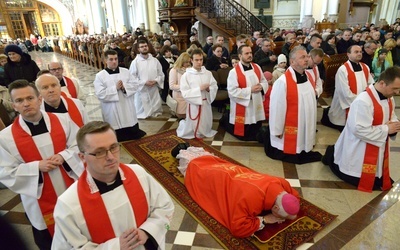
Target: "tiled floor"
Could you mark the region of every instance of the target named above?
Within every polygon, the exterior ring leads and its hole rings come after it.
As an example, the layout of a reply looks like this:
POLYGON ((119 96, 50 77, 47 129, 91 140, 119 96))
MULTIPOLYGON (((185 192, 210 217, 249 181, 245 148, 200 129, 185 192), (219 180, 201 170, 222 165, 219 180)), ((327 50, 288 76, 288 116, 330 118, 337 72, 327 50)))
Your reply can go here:
MULTIPOLYGON (((400 244, 400 238, 397 234, 400 223, 399 205, 400 185, 397 181, 392 190, 388 192, 363 193, 346 184, 332 174, 328 167, 319 162, 302 165, 291 164, 273 160, 267 157, 261 144, 254 142, 243 142, 239 141, 218 127, 218 120, 221 114, 214 110, 214 129, 218 130, 217 136, 204 140, 225 154, 258 171, 287 178, 293 186, 297 188, 304 198, 331 213, 338 215, 337 219, 320 233, 310 242, 300 247, 302 249, 397 249, 400 244)), ((221 249, 220 245, 179 205, 175 204, 176 208, 170 231, 167 234, 167 249, 221 249)), ((98 100, 94 95, 92 82, 98 70, 54 53, 34 53, 30 54, 43 70, 51 60, 57 60, 63 63, 66 75, 79 78, 82 86, 87 95, 87 110, 91 119, 102 119, 98 100)), ((0 213, 15 222, 15 226, 24 237, 32 249, 37 249, 34 244, 29 224, 26 220, 18 196, 8 190, 0 190, 0 213)), ((140 121, 140 127, 150 135, 165 130, 177 127, 176 119, 170 117, 167 107, 164 105, 164 114, 159 117, 140 121)), ((317 143, 315 149, 323 153, 328 145, 334 144, 340 133, 336 131, 318 124, 317 143)), ((391 176, 394 180, 398 181, 400 177, 399 163, 400 159, 400 142, 396 141, 391 144, 391 176)), ((133 160, 125 151, 122 155, 122 161, 128 163, 133 160)), ((330 99, 322 99, 319 104, 324 105, 329 104, 330 99)), ((322 109, 320 105, 317 114, 321 117, 322 109)), ((400 116, 400 109, 398 105, 395 112, 400 116)), ((399 106, 400 98, 396 97, 399 106)))

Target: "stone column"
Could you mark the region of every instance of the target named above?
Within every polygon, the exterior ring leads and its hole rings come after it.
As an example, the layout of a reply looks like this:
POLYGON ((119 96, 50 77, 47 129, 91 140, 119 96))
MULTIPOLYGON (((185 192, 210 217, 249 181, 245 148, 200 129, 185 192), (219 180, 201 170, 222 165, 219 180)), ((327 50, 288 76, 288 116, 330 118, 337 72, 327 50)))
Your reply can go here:
MULTIPOLYGON (((378 19, 382 20, 386 20, 386 18, 388 15, 389 7, 388 9, 389 5, 388 7, 389 3, 389 1, 383 1, 382 4, 381 10, 380 12, 380 16, 379 14, 380 18, 378 19)), ((394 2, 396 1, 391 1, 394 2)))
POLYGON ((328 21, 334 22, 335 20, 337 23, 338 17, 338 4, 339 4, 338 0, 327 0, 329 1, 328 6, 328 21))
MULTIPOLYGON (((310 28, 314 27, 314 24, 315 20, 312 15, 313 9, 313 0, 302 0, 301 10, 302 8, 304 11, 304 15, 301 20, 301 27, 304 28, 310 28)), ((301 13, 303 13, 302 10, 301 13)))
POLYGON ((328 13, 328 1, 330 0, 321 0, 321 4, 322 6, 320 14, 321 12, 321 19, 317 21, 322 21, 322 19, 327 19, 328 13))
POLYGON ((128 0, 128 22, 127 29, 131 31, 132 32, 136 31, 135 30, 134 25, 134 14, 135 16, 134 8, 134 4, 133 0, 128 0))
POLYGON ((142 8, 144 20, 143 19, 145 26, 145 30, 150 30, 149 17, 148 12, 149 14, 148 1, 146 0, 142 0, 142 8))
POLYGON ((147 11, 148 17, 148 19, 147 17, 149 23, 147 27, 146 28, 147 30, 154 31, 154 33, 159 26, 157 22, 158 20, 158 1, 150 0, 147 1, 147 5, 148 13, 147 11))
POLYGON ((149 23, 148 10, 148 5, 147 0, 136 0, 138 8, 135 11, 137 27, 135 27, 134 26, 134 30, 138 27, 140 27, 142 31, 143 32, 150 29, 149 23))
POLYGON ((87 11, 86 16, 86 21, 87 21, 86 25, 88 26, 88 30, 89 34, 93 34, 95 29, 95 24, 94 26, 95 20, 94 21, 94 16, 93 12, 95 11, 91 8, 91 1, 89 0, 85 0, 85 6, 87 11))
POLYGON ((101 5, 101 1, 95 0, 90 0, 90 6, 93 20, 96 25, 92 26, 93 27, 89 26, 89 34, 100 33, 105 30, 106 30, 106 26, 104 12, 101 5))
POLYGON ((115 19, 114 17, 113 4, 111 0, 105 0, 105 11, 107 16, 106 16, 108 24, 107 31, 108 34, 114 34, 116 31, 115 19))
POLYGON ((129 28, 128 8, 128 1, 126 0, 120 0, 120 4, 121 8, 122 16, 119 20, 121 21, 120 26, 121 24, 121 30, 122 28, 123 32, 127 32, 129 28))

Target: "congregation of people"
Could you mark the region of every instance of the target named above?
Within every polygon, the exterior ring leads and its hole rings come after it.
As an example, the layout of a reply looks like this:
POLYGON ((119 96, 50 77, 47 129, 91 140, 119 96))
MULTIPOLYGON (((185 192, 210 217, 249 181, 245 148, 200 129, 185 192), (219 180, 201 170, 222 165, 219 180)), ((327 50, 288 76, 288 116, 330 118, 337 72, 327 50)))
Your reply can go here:
MULTIPOLYGON (((213 106, 223 106, 219 127, 241 141, 255 141, 263 144, 266 156, 276 160, 298 164, 321 161, 330 168, 335 175, 362 191, 387 190, 392 187, 389 164, 389 139, 394 139, 400 130, 400 123, 394 111, 396 105, 393 96, 400 94, 400 18, 392 25, 378 28, 371 24, 339 30, 275 30, 269 34, 257 32, 237 35, 230 47, 226 45, 224 36, 208 36, 203 47, 198 40, 197 32, 192 33, 187 51, 179 51, 168 34, 146 36, 138 29, 132 34, 101 36, 72 37, 70 40, 92 42, 104 39, 103 58, 105 67, 95 75, 94 89, 101 106, 103 121, 91 121, 85 109, 85 94, 80 87, 79 79, 65 76, 62 63, 56 61, 46 62, 47 69, 40 69, 28 53, 40 46, 35 36, 25 42, 17 41, 5 46, 4 55, 0 55, 0 107, 8 115, 0 120, 0 183, 19 195, 31 225, 35 242, 40 249, 94 248, 98 246, 108 249, 164 249, 166 233, 173 217, 174 206, 168 192, 138 164, 123 164, 120 160, 120 143, 145 137, 147 133, 139 127, 139 120, 158 117, 163 114, 163 105, 168 105, 171 114, 178 119, 177 136, 184 139, 199 139, 212 137, 218 133, 213 118, 213 106), (322 112, 321 124, 342 132, 334 146, 329 146, 324 155, 314 149, 317 137, 323 136, 317 129, 317 106, 327 79, 324 59, 335 54, 346 54, 348 59, 336 72, 334 93, 331 105, 322 112), (221 70, 227 71, 226 86, 221 86, 214 74, 221 70), (219 91, 226 91, 229 98, 216 104, 219 91), (284 41, 280 54, 274 54, 277 41, 284 41)), ((300 209, 299 193, 284 179, 258 173, 240 166, 235 166, 199 148, 178 145, 176 156, 189 193, 200 206, 238 237, 247 237, 271 224, 295 218, 300 209), (213 188, 229 180, 230 192, 242 193, 237 197, 205 186, 204 182, 214 182, 213 188), (237 173, 249 180, 227 178, 237 173), (238 210, 236 205, 239 200, 247 205, 238 210), (240 192, 244 187, 250 191, 245 194, 240 192)), ((53 50, 46 47, 67 49, 64 39, 57 39, 53 45, 46 44, 41 47, 43 52, 53 50)))

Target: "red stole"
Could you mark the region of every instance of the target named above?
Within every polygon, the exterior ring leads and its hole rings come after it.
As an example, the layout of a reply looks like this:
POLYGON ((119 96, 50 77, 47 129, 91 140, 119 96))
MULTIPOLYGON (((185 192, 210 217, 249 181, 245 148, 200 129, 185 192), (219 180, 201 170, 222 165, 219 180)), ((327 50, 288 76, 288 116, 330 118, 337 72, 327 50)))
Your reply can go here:
MULTIPOLYGON (((352 93, 357 95, 358 91, 357 90, 357 80, 354 72, 351 66, 351 64, 348 60, 348 62, 344 63, 344 65, 346 68, 348 75, 348 80, 350 89, 352 93)), ((367 84, 368 82, 368 68, 364 63, 360 62, 367 84)))
POLYGON ((284 145, 283 152, 287 154, 296 154, 297 143, 298 123, 298 97, 297 82, 293 78, 290 70, 286 70, 285 74, 287 86, 287 94, 286 98, 287 102, 287 108, 285 120, 284 139, 284 145))
POLYGON ((314 71, 315 79, 314 81, 314 79, 309 72, 305 71, 306 74, 308 79, 310 82, 314 90, 316 89, 316 83, 317 77, 314 71))
POLYGON ((70 117, 74 122, 80 128, 84 125, 82 115, 79 110, 75 103, 71 98, 67 97, 66 93, 65 92, 61 92, 61 96, 66 100, 68 108, 68 113, 70 117))
MULTIPOLYGON (((24 130, 22 128, 19 122, 20 116, 13 122, 11 129, 14 140, 19 153, 25 162, 40 161, 42 158, 40 153, 31 135, 30 135, 24 130)), ((54 224, 53 211, 57 200, 57 196, 50 178, 48 172, 43 172, 43 187, 41 196, 38 201, 44 220, 51 235, 53 236, 54 232, 54 224)), ((50 119, 50 129, 51 127, 50 135, 53 143, 54 151, 54 155, 65 149, 66 145, 66 136, 63 128, 57 116, 51 113, 47 113, 50 119)), ((63 167, 59 167, 67 188, 75 181, 70 177, 69 177, 63 167)))
MULTIPOLYGON (((374 184, 377 167, 377 161, 379 157, 379 147, 368 143, 367 142, 364 158, 361 177, 358 186, 358 190, 367 192, 371 192, 374 184)), ((383 116, 384 114, 383 109, 379 102, 377 101, 370 88, 365 89, 372 100, 374 109, 374 115, 372 125, 375 126, 383 124, 383 116)), ((387 138, 385 145, 384 159, 383 166, 383 185, 382 190, 387 190, 392 187, 390 179, 389 170, 389 161, 388 157, 389 145, 388 139, 387 138)), ((393 109, 393 105, 390 98, 388 99, 389 107, 389 122, 390 120, 393 109)))
POLYGON ((63 78, 66 80, 66 86, 72 98, 78 98, 77 95, 77 91, 75 86, 73 82, 70 78, 66 77, 63 78))
MULTIPOLYGON (((77 191, 82 210, 92 241, 98 244, 104 243, 108 240, 116 237, 107 211, 101 196, 100 192, 91 193, 87 178, 87 169, 81 176, 78 181, 77 191)), ((119 165, 125 176, 125 180, 122 180, 124 187, 135 215, 137 228, 147 220, 148 214, 148 205, 146 197, 142 187, 134 171, 124 164, 119 165)))
MULTIPOLYGON (((234 134, 240 136, 244 136, 245 118, 245 113, 246 107, 240 104, 236 103, 236 110, 235 119, 234 130, 234 134)), ((239 65, 240 64, 236 65, 235 69, 237 76, 239 88, 245 88, 247 87, 247 83, 246 78, 241 69, 239 65)), ((260 82, 261 78, 261 72, 257 65, 255 63, 251 63, 253 69, 259 80, 260 82)))
POLYGON ((315 83, 317 81, 318 77, 317 73, 318 74, 317 66, 314 66, 313 68, 313 72, 315 76, 315 83))

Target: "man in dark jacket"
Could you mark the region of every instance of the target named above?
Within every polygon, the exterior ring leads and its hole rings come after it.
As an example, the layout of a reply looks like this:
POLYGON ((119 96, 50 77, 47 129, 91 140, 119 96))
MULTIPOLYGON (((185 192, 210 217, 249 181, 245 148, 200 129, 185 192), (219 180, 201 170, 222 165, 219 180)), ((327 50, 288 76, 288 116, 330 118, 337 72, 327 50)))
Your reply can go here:
POLYGON ((352 45, 354 44, 353 40, 352 39, 352 30, 350 29, 345 29, 343 33, 343 35, 341 39, 337 42, 337 48, 338 54, 347 53, 347 49, 352 45))
POLYGON ((396 48, 395 46, 392 50, 392 56, 394 64, 395 65, 400 66, 400 34, 398 37, 397 35, 396 42, 396 48))
POLYGON ((157 58, 162 66, 162 70, 164 74, 164 87, 161 92, 161 99, 166 103, 166 99, 169 92, 169 69, 173 67, 174 61, 172 54, 171 46, 165 45, 160 49, 160 54, 157 58))
POLYGON ((36 75, 40 70, 36 63, 32 60, 30 55, 22 52, 21 48, 19 46, 12 44, 6 46, 5 50, 5 54, 8 56, 7 63, 4 68, 5 74, 5 85, 8 86, 12 82, 19 79, 24 79, 30 82, 36 81, 36 75))
POLYGON ((372 40, 371 40, 367 42, 363 45, 362 52, 363 52, 361 62, 365 63, 370 69, 371 71, 372 67, 372 62, 374 55, 375 52, 378 47, 378 43, 376 41, 372 40))

